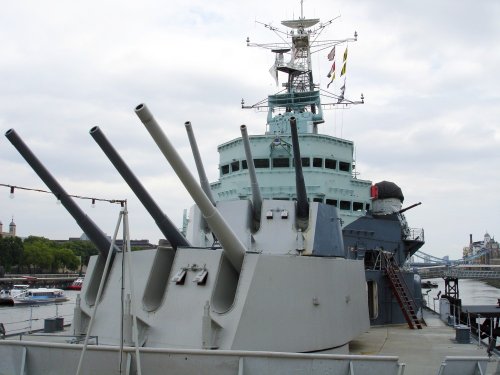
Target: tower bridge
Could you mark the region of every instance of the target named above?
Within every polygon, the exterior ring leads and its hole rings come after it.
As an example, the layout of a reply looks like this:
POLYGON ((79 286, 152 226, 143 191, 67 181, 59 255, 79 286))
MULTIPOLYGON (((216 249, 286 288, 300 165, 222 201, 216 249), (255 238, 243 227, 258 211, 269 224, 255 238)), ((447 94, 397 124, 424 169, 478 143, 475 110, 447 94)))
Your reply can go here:
POLYGON ((409 266, 417 270, 422 279, 437 278, 472 279, 500 279, 500 265, 480 264, 470 264, 476 259, 489 254, 492 249, 483 248, 475 254, 465 258, 456 260, 451 260, 434 256, 421 251, 417 251, 414 256, 425 261, 419 262, 408 263, 409 266))
POLYGON ((426 267, 417 267, 417 271, 422 279, 439 278, 469 279, 500 279, 500 265, 478 265, 462 264, 460 265, 442 265, 426 267))

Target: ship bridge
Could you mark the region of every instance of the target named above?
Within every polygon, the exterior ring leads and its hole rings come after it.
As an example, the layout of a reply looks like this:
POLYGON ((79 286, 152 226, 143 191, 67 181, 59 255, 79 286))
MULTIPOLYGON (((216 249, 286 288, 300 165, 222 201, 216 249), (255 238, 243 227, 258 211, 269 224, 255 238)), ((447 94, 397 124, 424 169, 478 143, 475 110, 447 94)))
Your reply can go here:
POLYGON ((289 123, 290 117, 294 116, 297 120, 298 133, 317 133, 316 125, 324 122, 323 113, 321 107, 319 91, 309 91, 299 92, 293 91, 287 93, 271 95, 268 98, 268 102, 269 108, 267 121, 269 125, 269 133, 275 134, 278 133, 290 134, 289 123), (304 109, 308 107, 318 108, 318 113, 309 112, 304 109))

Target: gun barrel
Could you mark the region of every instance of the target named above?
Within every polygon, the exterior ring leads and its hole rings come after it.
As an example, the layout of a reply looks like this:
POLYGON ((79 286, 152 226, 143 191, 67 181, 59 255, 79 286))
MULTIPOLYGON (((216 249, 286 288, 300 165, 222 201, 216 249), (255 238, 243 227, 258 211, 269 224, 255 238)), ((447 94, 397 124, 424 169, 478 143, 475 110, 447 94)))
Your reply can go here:
POLYGON ((422 204, 423 203, 419 202, 414 204, 413 204, 405 208, 400 210, 398 213, 403 213, 413 208, 422 204))
POLYGON ((90 131, 91 135, 123 178, 153 218, 166 239, 170 242, 171 246, 175 249, 179 246, 191 246, 187 240, 170 220, 163 212, 131 170, 111 144, 99 127, 95 126, 90 131))
POLYGON ((254 219, 254 220, 258 221, 260 220, 261 212, 262 201, 259 184, 258 184, 255 167, 251 150, 250 145, 247 129, 245 125, 241 125, 240 130, 242 135, 242 139, 244 147, 249 174, 251 183, 254 219))
MULTIPOLYGON (((14 129, 10 129, 4 134, 47 186, 55 196, 59 199, 61 203, 72 216, 83 231, 95 245, 102 255, 107 256, 111 246, 111 242, 95 223, 86 215, 74 201, 27 146, 14 129)), ((112 250, 117 251, 116 248, 112 250)))
POLYGON ((212 204, 215 206, 215 201, 212 195, 210 187, 199 151, 192 127, 191 122, 187 121, 185 125, 192 151, 193 155, 196 165, 199 176, 200 181, 200 185, 212 204))
POLYGON ((295 167, 296 183, 297 205, 297 217, 300 219, 307 219, 309 215, 309 204, 307 199, 307 195, 305 183, 303 174, 300 151, 296 121, 295 117, 291 117, 290 120, 291 136, 292 140, 293 154, 295 167))
POLYGON ((209 226, 216 236, 221 244, 228 259, 237 271, 240 271, 244 256, 246 251, 245 247, 231 229, 220 213, 210 201, 184 163, 171 143, 162 130, 145 104, 141 104, 136 107, 135 112, 154 140, 195 202, 198 206, 203 214, 209 226))

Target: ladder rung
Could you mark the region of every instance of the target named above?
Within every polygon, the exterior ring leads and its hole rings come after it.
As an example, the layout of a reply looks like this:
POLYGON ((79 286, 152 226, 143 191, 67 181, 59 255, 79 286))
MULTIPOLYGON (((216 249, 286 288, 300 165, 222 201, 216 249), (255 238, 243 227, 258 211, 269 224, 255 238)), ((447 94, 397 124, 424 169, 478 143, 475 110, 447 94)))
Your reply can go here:
POLYGON ((391 259, 384 255, 387 261, 385 270, 399 305, 408 324, 411 329, 416 329, 414 328, 423 329, 415 313, 415 309, 416 305, 407 287, 403 276, 393 258, 391 259))

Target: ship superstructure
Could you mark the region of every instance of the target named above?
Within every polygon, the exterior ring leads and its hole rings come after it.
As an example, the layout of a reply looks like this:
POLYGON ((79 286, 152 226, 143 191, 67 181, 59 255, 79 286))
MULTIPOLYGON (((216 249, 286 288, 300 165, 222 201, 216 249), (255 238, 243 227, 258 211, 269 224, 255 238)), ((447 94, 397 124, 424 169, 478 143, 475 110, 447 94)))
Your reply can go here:
MULTIPOLYGON (((301 163, 308 201, 337 208, 343 235, 346 258, 363 260, 369 291, 370 321, 372 325, 406 322, 413 328, 418 325, 412 323, 398 294, 404 293, 409 294, 415 318, 422 305, 420 284, 414 281, 414 273, 400 273, 407 286, 404 292, 395 291, 386 275, 390 264, 382 261, 385 255, 389 256, 398 272, 408 258, 424 244, 423 230, 410 228, 404 216, 402 205, 404 198, 400 188, 394 183, 385 181, 372 185, 371 181, 358 178, 354 157, 354 143, 349 140, 320 133, 321 124, 325 122, 323 108, 343 109, 348 106, 365 103, 362 93, 359 101, 348 100, 345 95, 345 79, 348 44, 357 41, 357 31, 352 38, 321 40, 321 34, 334 20, 322 24, 319 19, 305 19, 302 9, 300 19, 281 21, 286 31, 264 24, 268 28, 280 36, 281 41, 277 43, 253 43, 247 37, 247 46, 260 47, 271 51, 276 57, 270 72, 277 84, 282 80, 282 90, 248 107, 242 99, 242 108, 267 111, 265 134, 249 136, 249 147, 252 154, 256 177, 263 199, 290 201, 298 199, 295 178, 295 163, 291 138, 291 118, 296 121, 301 151, 301 163), (315 82, 312 67, 312 55, 321 51, 332 65, 328 76, 331 84, 338 73, 342 86, 337 94, 324 90, 315 82), (341 72, 336 72, 336 50, 343 50, 341 72), (322 104, 322 97, 326 98, 327 103, 322 104)), ((248 168, 247 157, 243 152, 243 137, 219 145, 219 180, 210 185, 214 201, 222 204, 229 201, 253 199, 253 190, 248 168)))
MULTIPOLYGON (((262 196, 266 199, 295 200, 294 167, 290 130, 290 118, 295 117, 301 145, 301 160, 307 191, 308 200, 338 207, 343 224, 347 225, 370 210, 371 199, 370 194, 371 181, 358 179, 355 169, 354 146, 352 141, 320 133, 317 126, 324 122, 323 107, 319 85, 314 80, 311 60, 312 53, 330 51, 330 61, 335 49, 357 40, 357 32, 353 38, 337 40, 320 40, 320 35, 334 20, 322 24, 319 19, 306 19, 301 11, 301 17, 297 20, 286 20, 281 23, 288 31, 281 31, 268 25, 264 25, 283 36, 283 42, 266 44, 256 44, 247 39, 247 45, 265 48, 275 54, 275 61, 270 71, 278 83, 278 72, 285 76, 283 90, 252 106, 245 106, 242 100, 242 107, 267 111, 267 121, 265 134, 250 136, 250 143, 262 196)), ((218 181, 211 184, 215 201, 224 201, 249 198, 251 194, 251 187, 249 183, 247 161, 241 151, 242 139, 238 138, 222 144, 218 148, 220 156, 219 167, 220 176, 218 181)), ((325 106, 341 108, 353 104, 363 103, 363 97, 358 101, 352 101, 344 97, 345 85, 339 96, 325 91, 331 101, 325 106)))

